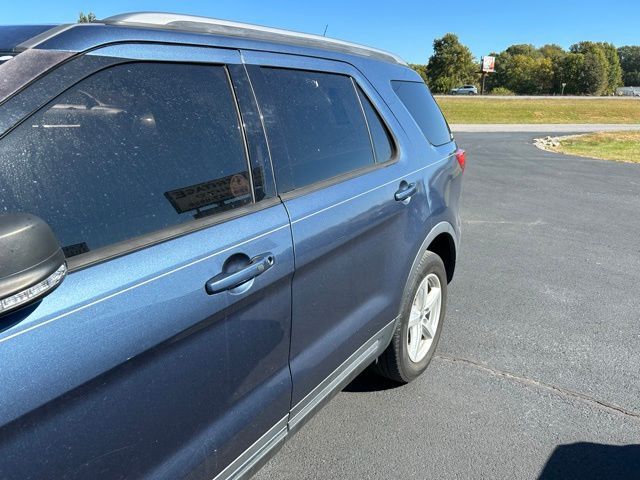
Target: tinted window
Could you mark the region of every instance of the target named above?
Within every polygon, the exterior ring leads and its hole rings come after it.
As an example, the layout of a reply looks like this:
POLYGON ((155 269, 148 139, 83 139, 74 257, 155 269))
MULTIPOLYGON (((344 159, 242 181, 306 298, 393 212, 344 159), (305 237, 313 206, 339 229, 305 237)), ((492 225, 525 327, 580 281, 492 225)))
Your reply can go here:
POLYGON ((358 93, 360 97, 369 127, 373 144, 377 162, 382 163, 388 161, 391 157, 393 153, 393 148, 390 135, 386 127, 372 104, 361 89, 358 86, 358 93))
POLYGON ((244 145, 225 67, 150 63, 131 63, 104 70, 78 83, 24 122, 0 142, 0 212, 25 211, 41 216, 52 227, 68 256, 81 253, 211 214, 234 208, 252 201, 244 145))
POLYGON ((285 192, 340 175, 375 163, 367 127, 354 85, 350 77, 341 75, 306 71, 268 68, 257 69, 256 92, 261 105, 271 149, 278 190, 285 192))
POLYGON ((391 81, 394 90, 402 102, 406 107, 422 131, 427 140, 434 145, 441 145, 451 141, 451 134, 448 126, 436 102, 424 83, 420 82, 391 81))

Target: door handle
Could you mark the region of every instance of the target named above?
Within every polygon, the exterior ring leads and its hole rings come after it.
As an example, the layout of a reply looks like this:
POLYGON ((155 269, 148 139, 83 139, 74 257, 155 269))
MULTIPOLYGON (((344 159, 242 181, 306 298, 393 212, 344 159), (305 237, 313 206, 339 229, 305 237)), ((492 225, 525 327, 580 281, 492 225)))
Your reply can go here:
POLYGON ((232 273, 222 273, 212 278, 206 282, 205 287, 208 294, 214 294, 229 290, 249 281, 260 275, 272 267, 275 262, 275 256, 271 253, 266 253, 254 257, 246 267, 232 273))
POLYGON ((401 187, 395 194, 395 200, 403 202, 411 198, 417 191, 417 187, 415 183, 408 184, 406 181, 401 182, 401 187))

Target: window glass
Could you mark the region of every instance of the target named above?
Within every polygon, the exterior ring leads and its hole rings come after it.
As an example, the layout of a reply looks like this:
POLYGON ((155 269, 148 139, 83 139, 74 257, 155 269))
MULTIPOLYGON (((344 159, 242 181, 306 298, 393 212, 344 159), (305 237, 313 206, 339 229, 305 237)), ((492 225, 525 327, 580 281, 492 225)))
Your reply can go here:
POLYGON ((405 106, 416 122, 427 140, 434 145, 442 145, 452 140, 449 127, 433 97, 424 83, 420 82, 396 81, 392 81, 392 86, 395 92, 405 106))
POLYGON ((90 76, 59 96, 0 141, 0 213, 22 211, 38 215, 50 224, 68 257, 249 203, 252 199, 244 143, 225 67, 161 63, 131 63, 115 66, 90 76))
POLYGON ((389 132, 372 104, 362 90, 358 86, 358 93, 360 97, 369 127, 376 157, 377 163, 382 163, 387 161, 392 157, 393 151, 393 144, 389 132))
POLYGON ((375 163, 370 139, 363 113, 351 78, 343 75, 287 69, 260 68, 256 85, 256 92, 260 102, 270 143, 278 191, 286 192, 368 166, 375 163))

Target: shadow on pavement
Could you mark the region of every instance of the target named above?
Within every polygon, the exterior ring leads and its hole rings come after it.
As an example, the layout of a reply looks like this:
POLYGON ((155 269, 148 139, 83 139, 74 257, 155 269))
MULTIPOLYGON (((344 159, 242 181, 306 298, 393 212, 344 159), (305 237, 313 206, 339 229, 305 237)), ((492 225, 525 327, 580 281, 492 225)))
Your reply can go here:
POLYGON ((396 388, 401 386, 401 384, 377 375, 368 368, 359 375, 349 384, 342 390, 345 392, 370 392, 387 390, 396 388))
POLYGON ((640 445, 630 445, 620 446, 582 442, 566 445, 559 445, 553 452, 540 475, 539 480, 572 479, 591 480, 600 479, 615 480, 640 479, 640 445))

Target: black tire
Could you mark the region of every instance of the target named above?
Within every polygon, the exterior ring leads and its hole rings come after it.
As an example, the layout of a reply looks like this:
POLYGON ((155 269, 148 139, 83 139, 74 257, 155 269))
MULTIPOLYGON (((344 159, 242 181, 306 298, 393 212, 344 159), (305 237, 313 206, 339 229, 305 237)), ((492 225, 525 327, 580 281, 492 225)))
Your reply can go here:
POLYGON ((399 318, 390 344, 373 365, 373 370, 377 373, 396 382, 404 384, 410 382, 423 373, 429 364, 437 346, 442 330, 446 310, 447 292, 447 277, 444 265, 440 257, 433 252, 425 251, 417 265, 411 273, 403 294, 399 318), (442 297, 440 315, 437 328, 431 345, 428 352, 422 360, 416 363, 409 358, 407 341, 409 318, 412 304, 418 288, 423 279, 431 273, 435 274, 440 281, 442 297))

